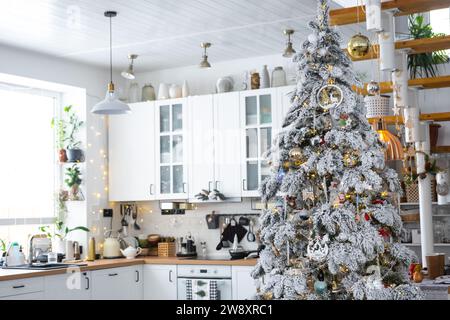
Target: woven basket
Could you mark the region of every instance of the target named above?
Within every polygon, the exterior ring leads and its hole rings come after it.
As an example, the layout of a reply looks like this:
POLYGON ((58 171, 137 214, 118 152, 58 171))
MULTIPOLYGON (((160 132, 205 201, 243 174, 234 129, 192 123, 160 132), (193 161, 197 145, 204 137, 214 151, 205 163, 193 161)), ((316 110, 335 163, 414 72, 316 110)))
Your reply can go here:
MULTIPOLYGON (((405 185, 406 200, 410 203, 418 203, 419 201, 419 190, 418 183, 416 180, 414 183, 409 185, 405 185)), ((437 201, 436 182, 434 176, 431 180, 431 194, 432 202, 436 202, 437 201)))
POLYGON ((176 247, 175 242, 160 242, 162 243, 158 243, 158 256, 161 257, 175 257, 176 255, 176 247))
POLYGON ((390 115, 389 114, 390 106, 390 97, 388 96, 382 96, 376 95, 378 96, 367 96, 364 98, 364 102, 367 110, 367 118, 373 118, 390 115))

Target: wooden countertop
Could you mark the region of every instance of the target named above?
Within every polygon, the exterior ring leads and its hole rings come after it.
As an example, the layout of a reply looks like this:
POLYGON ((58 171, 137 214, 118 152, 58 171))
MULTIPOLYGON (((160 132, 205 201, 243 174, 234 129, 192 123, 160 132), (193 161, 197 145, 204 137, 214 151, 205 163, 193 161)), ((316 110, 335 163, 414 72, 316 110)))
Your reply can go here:
MULTIPOLYGON (((155 265, 215 265, 238 266, 255 266, 258 259, 238 260, 213 260, 191 259, 182 259, 174 257, 163 258, 161 257, 139 257, 131 260, 123 259, 109 259, 97 260, 93 262, 85 262, 81 263, 80 271, 91 271, 111 268, 124 267, 136 265, 152 264, 155 265)), ((0 281, 15 280, 53 275, 64 274, 68 271, 66 269, 50 270, 28 270, 6 269, 0 269, 0 281)))

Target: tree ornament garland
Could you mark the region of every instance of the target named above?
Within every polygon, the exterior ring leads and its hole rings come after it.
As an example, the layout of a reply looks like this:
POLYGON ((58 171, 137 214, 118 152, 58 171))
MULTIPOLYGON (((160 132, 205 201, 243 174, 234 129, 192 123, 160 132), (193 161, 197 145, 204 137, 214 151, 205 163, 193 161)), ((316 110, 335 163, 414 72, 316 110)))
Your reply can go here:
POLYGON ((275 202, 275 206, 262 211, 260 238, 264 247, 252 275, 256 279, 261 280, 258 297, 262 299, 317 299, 352 299, 363 300, 418 299, 423 296, 419 289, 402 277, 406 266, 418 260, 415 254, 400 243, 401 229, 401 218, 395 206, 400 186, 396 173, 385 166, 383 146, 379 142, 377 133, 372 131, 352 87, 358 83, 347 54, 341 50, 338 33, 329 24, 327 0, 318 0, 318 18, 309 24, 313 32, 304 43, 296 58, 298 77, 298 83, 292 95, 292 105, 283 123, 283 128, 267 153, 272 173, 260 184, 261 196, 264 203, 275 202), (371 266, 380 267, 380 278, 374 279, 366 271, 371 266), (280 160, 270 162, 277 154, 280 160))

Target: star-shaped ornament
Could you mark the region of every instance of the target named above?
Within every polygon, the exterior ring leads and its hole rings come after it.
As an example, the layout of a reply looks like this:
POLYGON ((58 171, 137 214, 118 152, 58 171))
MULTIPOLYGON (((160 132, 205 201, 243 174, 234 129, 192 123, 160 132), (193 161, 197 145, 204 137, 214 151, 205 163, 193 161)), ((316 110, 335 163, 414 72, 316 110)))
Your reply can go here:
POLYGON ((400 114, 401 109, 397 106, 395 106, 392 108, 394 115, 395 116, 399 116, 400 114))

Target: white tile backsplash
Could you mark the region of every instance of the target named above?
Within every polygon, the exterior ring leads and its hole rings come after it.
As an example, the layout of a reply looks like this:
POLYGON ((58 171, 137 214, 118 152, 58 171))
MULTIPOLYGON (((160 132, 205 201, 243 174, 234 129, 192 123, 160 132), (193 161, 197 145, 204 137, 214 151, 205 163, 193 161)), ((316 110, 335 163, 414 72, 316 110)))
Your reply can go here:
MULTIPOLYGON (((196 241, 197 251, 200 255, 201 251, 200 242, 206 242, 207 246, 207 255, 211 256, 224 257, 229 258, 228 248, 217 251, 216 248, 220 240, 220 229, 209 230, 206 221, 206 215, 211 214, 214 210, 217 215, 236 215, 236 221, 241 215, 250 214, 257 214, 261 211, 251 209, 251 201, 247 199, 240 203, 230 203, 198 204, 197 210, 187 211, 185 215, 171 215, 167 216, 161 215, 158 202, 138 203, 139 210, 138 219, 142 230, 136 231, 130 225, 129 230, 130 235, 138 236, 140 234, 159 234, 163 236, 184 237, 190 232, 196 241)), ((249 243, 245 236, 240 244, 247 250, 254 250, 258 248, 258 243, 249 243)), ((118 203, 114 209, 114 225, 117 229, 120 228, 120 211, 118 203)), ((259 216, 251 216, 257 227, 259 216)))

